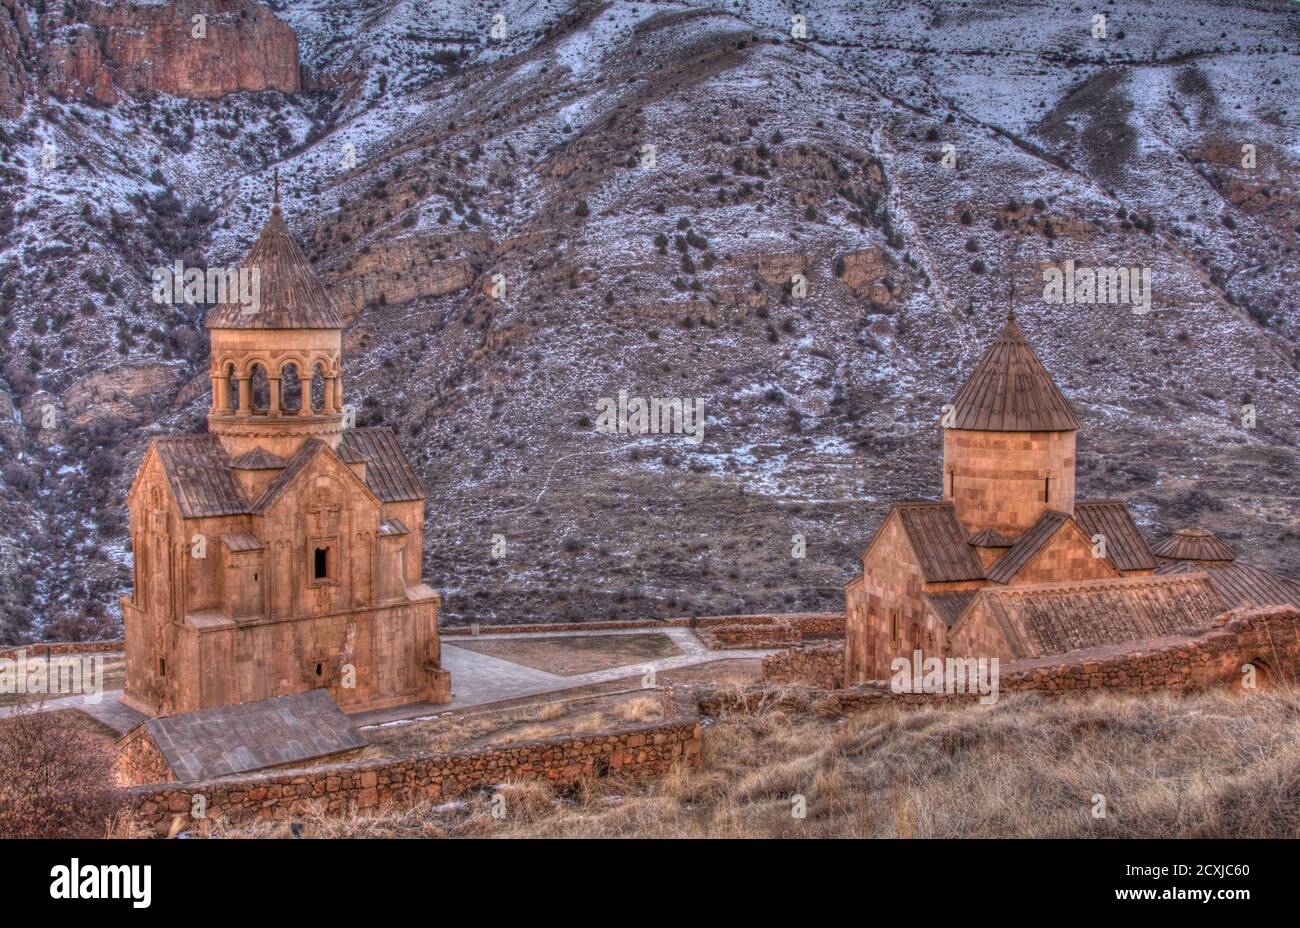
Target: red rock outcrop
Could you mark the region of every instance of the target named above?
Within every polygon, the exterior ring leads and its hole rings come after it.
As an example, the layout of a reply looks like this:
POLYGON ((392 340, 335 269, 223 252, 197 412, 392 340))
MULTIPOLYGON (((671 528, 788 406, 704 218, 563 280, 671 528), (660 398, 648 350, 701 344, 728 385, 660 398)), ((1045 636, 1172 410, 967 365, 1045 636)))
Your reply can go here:
POLYGON ((19 101, 31 85, 27 65, 29 60, 31 42, 27 16, 21 0, 0 0, 0 114, 12 115, 18 109, 19 101))
POLYGON ((158 6, 82 4, 75 7, 72 18, 56 32, 47 53, 49 90, 60 97, 73 98, 88 94, 101 103, 114 103, 120 95, 151 91, 192 98, 217 98, 233 92, 274 89, 294 93, 301 88, 296 36, 290 27, 253 0, 177 0, 158 6), (206 16, 205 34, 196 38, 194 16, 206 16))

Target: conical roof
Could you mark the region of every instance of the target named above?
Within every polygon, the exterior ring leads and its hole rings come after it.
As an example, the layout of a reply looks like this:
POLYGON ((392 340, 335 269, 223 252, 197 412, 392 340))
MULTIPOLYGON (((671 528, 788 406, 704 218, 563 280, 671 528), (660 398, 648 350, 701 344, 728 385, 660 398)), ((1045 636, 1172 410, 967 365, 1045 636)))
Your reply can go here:
POLYGON ((1151 549, 1154 554, 1160 557, 1183 560, 1233 561, 1236 556, 1235 551, 1211 532, 1199 527, 1188 527, 1177 530, 1170 536, 1153 545, 1151 549))
POLYGON ((343 322, 306 256, 292 236, 279 207, 275 206, 260 236, 241 265, 241 269, 259 269, 259 299, 256 307, 239 303, 237 294, 231 296, 232 302, 218 304, 209 312, 206 322, 207 328, 240 329, 341 329, 343 322))
POLYGON ((1019 328, 1012 313, 997 338, 986 351, 973 372, 954 400, 955 420, 952 426, 959 429, 997 431, 1055 431, 1078 430, 1079 423, 1067 401, 1048 373, 1019 328))

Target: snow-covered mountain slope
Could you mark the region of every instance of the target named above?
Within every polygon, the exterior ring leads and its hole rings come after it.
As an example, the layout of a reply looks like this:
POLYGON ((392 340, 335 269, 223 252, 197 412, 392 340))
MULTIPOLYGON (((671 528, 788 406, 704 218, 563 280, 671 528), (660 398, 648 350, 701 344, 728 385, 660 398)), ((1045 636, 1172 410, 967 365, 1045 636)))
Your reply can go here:
POLYGON ((837 607, 857 556, 891 499, 939 494, 939 411, 1000 325, 1013 275, 1021 324, 1081 415, 1080 496, 1128 498, 1151 536, 1187 523, 1205 523, 1258 563, 1300 574, 1297 500, 1297 240, 1297 10, 1292 3, 1107 3, 1107 39, 1093 38, 1093 12, 1066 2, 997 3, 753 2, 353 2, 307 0, 267 4, 297 34, 304 88, 194 100, 141 93, 109 106, 30 91, 0 128, 0 333, 4 522, 0 527, 0 590, 12 635, 112 598, 129 587, 122 499, 149 435, 202 428, 207 389, 202 307, 160 306, 149 300, 149 271, 160 264, 237 262, 263 222, 276 169, 287 215, 347 318, 347 391, 364 421, 394 425, 430 489, 425 576, 446 594, 449 620, 507 621, 837 607), (631 396, 703 398, 706 438, 606 436, 593 428, 599 398, 631 396), (1070 260, 1081 266, 1150 268, 1153 309, 1043 301, 1043 270, 1070 260), (794 534, 807 538, 807 558, 790 557, 794 534), (506 556, 490 558, 493 535, 506 536, 506 556), (791 15, 802 15, 806 38, 793 39, 791 15), (1240 425, 1245 402, 1256 407, 1255 426, 1240 425), (39 428, 46 406, 56 409, 56 427, 39 428))

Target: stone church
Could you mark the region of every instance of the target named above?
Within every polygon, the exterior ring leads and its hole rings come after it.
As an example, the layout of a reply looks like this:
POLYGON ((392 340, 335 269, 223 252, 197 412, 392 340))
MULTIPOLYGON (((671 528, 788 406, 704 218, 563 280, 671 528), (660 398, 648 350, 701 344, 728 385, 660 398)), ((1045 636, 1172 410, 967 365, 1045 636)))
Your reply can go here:
POLYGON ((1183 529, 1151 549, 1121 500, 1077 501, 1075 471, 1078 419, 1011 315, 943 416, 942 499, 893 504, 861 557, 862 573, 846 585, 845 681, 850 684, 891 677, 891 662, 900 657, 996 657, 1006 661, 1037 658, 1095 646, 1134 641, 1210 625, 1216 616, 1235 607, 1300 603, 1300 584, 1237 560, 1233 550, 1204 529, 1183 529))
POLYGON ((149 715, 169 715, 323 689, 347 712, 422 701, 450 701, 450 674, 442 668, 438 627, 440 596, 421 581, 421 538, 426 494, 390 428, 347 428, 343 399, 342 320, 289 230, 278 204, 241 267, 260 271, 261 295, 256 308, 234 302, 215 305, 209 313, 212 394, 207 433, 153 439, 127 495, 134 566, 134 592, 123 598, 126 662, 125 703, 149 715))

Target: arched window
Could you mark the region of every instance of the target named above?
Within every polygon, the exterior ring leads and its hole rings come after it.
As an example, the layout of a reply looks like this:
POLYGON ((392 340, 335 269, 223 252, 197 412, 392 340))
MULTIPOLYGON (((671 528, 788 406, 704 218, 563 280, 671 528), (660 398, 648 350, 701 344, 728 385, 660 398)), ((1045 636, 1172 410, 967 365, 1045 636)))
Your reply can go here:
POLYGON ((228 408, 234 411, 239 409, 239 397, 238 380, 236 374, 236 369, 234 363, 228 363, 225 368, 224 379, 226 387, 226 394, 228 402, 228 408))
POLYGON ((326 384, 323 364, 317 363, 313 368, 313 374, 311 384, 311 401, 313 413, 324 414, 325 408, 326 384))
POLYGON ((290 361, 281 368, 282 388, 281 404, 284 411, 297 414, 300 410, 302 399, 302 386, 297 365, 290 361))
POLYGON ((251 409, 255 415, 263 415, 269 413, 270 403, 270 386, 266 369, 260 363, 253 366, 250 380, 251 394, 251 409))

